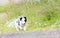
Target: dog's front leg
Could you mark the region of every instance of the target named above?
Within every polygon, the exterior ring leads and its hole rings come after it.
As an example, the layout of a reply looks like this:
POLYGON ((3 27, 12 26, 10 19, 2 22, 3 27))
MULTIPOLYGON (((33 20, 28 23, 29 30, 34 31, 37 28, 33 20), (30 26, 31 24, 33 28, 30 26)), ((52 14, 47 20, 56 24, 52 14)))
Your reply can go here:
POLYGON ((26 31, 27 26, 24 26, 23 30, 26 31))
POLYGON ((17 26, 16 25, 16 30, 19 31, 21 29, 17 26))
POLYGON ((23 29, 20 25, 19 27, 21 31, 23 29))

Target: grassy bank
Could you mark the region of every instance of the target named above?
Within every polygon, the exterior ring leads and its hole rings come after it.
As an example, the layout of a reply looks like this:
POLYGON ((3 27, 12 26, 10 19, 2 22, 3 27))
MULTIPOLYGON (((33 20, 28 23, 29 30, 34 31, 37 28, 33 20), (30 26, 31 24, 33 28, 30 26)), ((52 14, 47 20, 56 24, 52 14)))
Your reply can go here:
MULTIPOLYGON (((17 32, 15 28, 7 28, 5 24, 6 22, 10 20, 18 17, 19 16, 26 16, 28 20, 28 22, 27 20, 28 26, 27 31, 32 31, 43 30, 47 30, 51 29, 52 30, 53 29, 60 28, 60 1, 58 0, 50 0, 52 1, 48 0, 50 1, 46 0, 42 0, 38 2, 34 1, 30 3, 31 2, 25 2, 24 4, 22 3, 23 4, 13 5, 13 4, 8 6, 2 7, 0 7, 0 34, 8 33, 12 33, 17 32)), ((24 31, 19 31, 22 32, 24 31)))

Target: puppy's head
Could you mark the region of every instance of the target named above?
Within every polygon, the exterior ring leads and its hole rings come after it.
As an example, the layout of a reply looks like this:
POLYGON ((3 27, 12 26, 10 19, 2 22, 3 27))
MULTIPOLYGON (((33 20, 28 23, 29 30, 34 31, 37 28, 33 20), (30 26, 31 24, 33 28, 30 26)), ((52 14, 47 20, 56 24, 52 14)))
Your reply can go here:
POLYGON ((20 21, 24 24, 26 23, 27 19, 26 17, 20 17, 20 21))

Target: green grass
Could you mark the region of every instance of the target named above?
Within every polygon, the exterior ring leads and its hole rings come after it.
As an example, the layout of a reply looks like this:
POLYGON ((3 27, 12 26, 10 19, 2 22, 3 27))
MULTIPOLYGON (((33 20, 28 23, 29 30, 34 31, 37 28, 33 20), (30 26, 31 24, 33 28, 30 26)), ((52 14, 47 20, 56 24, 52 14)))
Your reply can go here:
POLYGON ((15 5, 4 7, 0 7, 0 13, 1 11, 0 15, 2 12, 2 16, 5 12, 7 15, 4 19, 2 18, 0 18, 1 19, 0 22, 1 26, 0 24, 0 34, 9 33, 16 33, 17 32, 14 26, 14 28, 7 28, 5 24, 6 22, 10 20, 18 17, 19 16, 26 16, 28 21, 27 20, 28 25, 27 23, 28 26, 27 31, 22 31, 22 30, 18 32, 27 32, 31 31, 44 30, 50 30, 48 29, 52 30, 58 28, 60 28, 60 1, 58 0, 52 0, 48 2, 47 0, 42 0, 39 2, 34 2, 36 1, 29 3, 27 3, 19 5, 15 5))

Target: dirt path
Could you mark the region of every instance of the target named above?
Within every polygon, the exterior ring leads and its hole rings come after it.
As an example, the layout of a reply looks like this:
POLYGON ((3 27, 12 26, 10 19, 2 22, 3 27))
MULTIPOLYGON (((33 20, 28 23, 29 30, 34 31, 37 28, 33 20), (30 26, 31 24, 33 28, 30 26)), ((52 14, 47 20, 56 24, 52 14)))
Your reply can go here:
POLYGON ((36 32, 24 33, 19 33, 11 34, 1 35, 0 38, 60 38, 60 30, 58 28, 57 30, 51 31, 44 31, 36 32))

